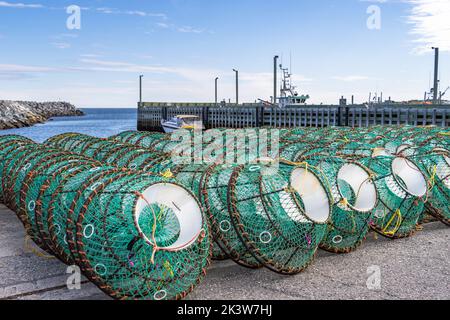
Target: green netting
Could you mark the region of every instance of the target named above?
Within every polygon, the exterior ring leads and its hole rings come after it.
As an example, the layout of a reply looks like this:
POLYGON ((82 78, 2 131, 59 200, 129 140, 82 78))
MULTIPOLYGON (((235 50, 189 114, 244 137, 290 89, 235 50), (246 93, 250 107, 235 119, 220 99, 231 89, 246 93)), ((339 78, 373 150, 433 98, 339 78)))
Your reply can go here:
MULTIPOLYGON (((304 236, 311 239, 311 252, 305 253, 305 249, 297 250, 297 254, 290 259, 285 258, 272 264, 263 262, 257 260, 234 226, 229 210, 228 186, 231 175, 234 171, 233 167, 220 166, 219 171, 209 170, 209 165, 204 164, 200 165, 175 165, 170 168, 170 173, 182 184, 195 192, 204 205, 209 214, 213 234, 217 244, 228 256, 241 265, 254 268, 265 265, 283 273, 294 273, 300 271, 308 264, 317 248, 314 244, 317 236, 313 233, 304 236), (306 255, 303 260, 297 257, 306 255)), ((83 149, 82 153, 104 162, 104 150, 118 150, 116 142, 110 142, 100 139, 95 139, 82 136, 71 135, 69 140, 65 137, 60 139, 52 139, 47 142, 65 148, 70 148, 74 140, 81 140, 90 141, 90 147, 83 149)), ((260 153, 252 154, 248 151, 254 149, 254 139, 258 142, 256 130, 248 134, 242 136, 239 144, 225 140, 223 150, 229 151, 226 147, 233 143, 234 150, 230 151, 236 153, 234 161, 238 155, 236 149, 246 150, 244 162, 254 160, 260 153)), ((165 139, 158 142, 152 149, 171 151, 178 146, 178 142, 165 139)), ((254 182, 257 189, 258 184, 254 182)), ((288 249, 284 249, 287 253, 288 249)))
POLYGON ((12 150, 18 147, 18 146, 32 142, 30 139, 23 137, 15 135, 8 135, 4 136, 0 136, 0 203, 3 203, 3 196, 2 179, 3 169, 5 158, 11 150, 12 150))
MULTIPOLYGON (((285 129, 280 130, 281 146, 280 158, 296 162, 302 162, 313 157, 330 156, 337 156, 348 161, 361 161, 374 155, 395 155, 401 153, 405 153, 405 149, 415 147, 426 148, 434 148, 438 146, 442 148, 448 148, 449 143, 448 134, 445 130, 435 127, 419 127, 406 126, 402 127, 392 127, 350 128, 304 128, 291 130, 285 129)), ((393 212, 385 215, 398 218, 403 214, 399 208, 392 208, 393 212)), ((362 234, 356 239, 363 238, 367 229, 362 223, 362 234)), ((416 211, 421 212, 418 221, 422 220, 425 213, 420 207, 416 211)), ((395 218, 384 222, 387 224, 396 224, 395 218)), ((411 211, 406 217, 416 216, 411 211)), ((427 206, 431 211, 431 199, 427 206)), ((382 205, 384 212, 390 209, 382 205)), ((376 210, 372 210, 369 214, 373 215, 376 210)), ((370 217, 368 223, 374 223, 370 217)), ((341 248, 340 250, 345 251, 349 248, 341 248)), ((403 226, 405 230, 412 228, 403 226)), ((389 237, 391 232, 385 231, 389 237)), ((402 236, 406 236, 409 232, 405 232, 402 236)), ((427 180, 431 178, 424 174, 427 180)), ((444 212, 449 212, 445 206, 444 212)), ((380 208, 378 207, 378 213, 380 216, 380 208)), ((338 234, 336 239, 341 240, 338 234)), ((363 218, 360 223, 367 220, 363 218)), ((407 203, 402 203, 403 208, 407 203)), ((367 214, 361 216, 367 218, 367 214)), ((337 248, 329 248, 335 251, 337 248)), ((404 226, 408 223, 403 221, 404 226)), ((434 194, 432 191, 429 195, 434 194)))
MULTIPOLYGON (((151 172, 166 175, 173 176, 184 186, 191 189, 203 203, 204 193, 201 185, 204 174, 210 165, 176 165, 171 159, 169 155, 162 153, 155 153, 152 151, 145 151, 137 147, 129 145, 121 145, 114 141, 96 138, 78 134, 66 134, 49 139, 46 144, 77 152, 87 156, 93 157, 97 160, 113 164, 119 167, 126 167, 147 172, 151 172), (80 145, 80 141, 83 147, 75 150, 71 147, 74 143, 80 145), (125 157, 121 155, 125 153, 125 157)), ((215 243, 215 252, 221 252, 214 257, 222 260, 227 252, 215 243)), ((233 254, 231 257, 240 264, 241 260, 238 254, 233 254)), ((239 245, 233 241, 225 241, 226 244, 231 243, 239 245)), ((229 251, 234 252, 234 247, 230 247, 229 251)), ((136 133, 132 136, 136 139, 136 133)), ((144 134, 141 136, 145 137, 148 135, 144 134)))
MULTIPOLYGON (((209 229, 198 202, 193 194, 172 179, 153 174, 146 174, 104 165, 89 158, 41 145, 18 140, 6 155, 2 153, 2 180, 4 197, 8 206, 16 212, 26 228, 28 235, 43 249, 69 264, 78 264, 85 276, 114 298, 127 299, 168 299, 181 298, 191 291, 204 275, 209 261, 210 250, 209 229)), ((14 140, 10 137, 4 140, 14 140)))
POLYGON ((421 171, 425 176, 428 182, 429 193, 427 201, 425 205, 430 214, 444 223, 448 225, 450 224, 450 151, 440 148, 435 148, 431 150, 421 147, 423 148, 406 149, 402 152, 409 154, 409 159, 414 159, 421 171))
POLYGON ((121 142, 135 145, 150 149, 154 144, 154 143, 167 138, 167 135, 160 133, 152 132, 148 132, 126 131, 128 132, 123 132, 115 136, 112 136, 111 139, 121 142))
MULTIPOLYGON (((398 224, 404 219, 402 209, 410 211, 405 217, 412 217, 417 216, 412 211, 420 211, 418 222, 426 221, 426 212, 431 213, 445 223, 449 223, 445 216, 449 212, 446 195, 448 192, 445 183, 446 162, 442 158, 438 161, 431 152, 435 149, 440 149, 448 152, 449 143, 448 134, 445 129, 434 127, 419 127, 405 126, 403 127, 377 127, 353 129, 349 128, 312 129, 306 128, 298 132, 285 133, 284 141, 286 141, 285 145, 281 147, 281 156, 292 161, 305 161, 312 157, 323 156, 337 156, 349 160, 355 160, 361 162, 368 160, 362 160, 376 156, 407 157, 414 163, 413 167, 415 171, 419 170, 424 177, 428 185, 432 184, 433 188, 427 192, 426 197, 419 200, 426 203, 427 212, 423 210, 421 205, 411 210, 406 209, 408 200, 401 204, 402 210, 393 207, 391 214, 386 214, 388 219, 381 222, 393 227, 398 224), (423 155, 427 155, 427 159, 435 164, 422 165, 423 155), (442 172, 440 179, 436 171, 442 172), (441 187, 435 185, 435 179, 441 187), (319 135, 322 139, 316 140, 319 135), (441 165, 436 165, 437 160, 441 165), (434 169, 435 165, 438 170, 434 169)), ((408 230, 413 230, 412 226, 415 219, 413 218, 410 227, 402 227, 404 231, 400 236, 405 236, 409 234, 408 230)), ((392 189, 396 190, 395 183, 388 182, 392 189)), ((382 208, 378 208, 378 215, 385 215, 385 213, 380 213, 382 208)), ((383 211, 390 211, 384 205, 383 211)), ((389 192, 385 197, 391 199, 389 192)), ((382 192, 387 188, 380 187, 382 192)), ((392 232, 386 231, 390 237, 392 232)), ((403 221, 404 226, 409 223, 403 221)), ((397 179, 402 184, 401 179, 397 179)))
POLYGON ((399 238, 408 236, 415 232, 420 218, 424 210, 424 204, 427 200, 428 194, 426 179, 420 171, 416 164, 405 158, 390 156, 376 156, 378 157, 366 158, 359 160, 365 165, 374 173, 374 180, 379 196, 379 201, 377 206, 374 211, 374 215, 372 225, 375 230, 385 236, 393 238, 399 238))
POLYGON ((330 220, 328 224, 327 233, 321 244, 321 248, 330 251, 338 253, 347 253, 357 248, 362 243, 370 229, 373 214, 372 213, 377 203, 377 191, 373 183, 371 171, 356 161, 351 161, 336 157, 328 156, 318 156, 309 158, 305 162, 308 166, 316 168, 329 191, 332 195, 333 206, 330 220))
MULTIPOLYGON (((425 216, 424 203, 427 203, 428 212, 441 208, 441 212, 433 214, 442 218, 449 211, 447 206, 439 205, 438 200, 432 205, 432 198, 445 199, 447 189, 437 188, 438 183, 447 181, 445 177, 439 178, 439 174, 428 174, 422 161, 415 159, 419 153, 424 154, 438 146, 445 149, 448 145, 448 135, 439 128, 393 127, 374 127, 364 129, 342 128, 304 128, 292 130, 284 129, 277 133, 280 138, 280 157, 282 163, 289 164, 294 168, 305 166, 317 176, 319 182, 331 196, 330 205, 332 209, 324 238, 319 240, 321 248, 335 252, 348 252, 356 248, 366 236, 371 226, 380 233, 391 238, 409 236, 425 216), (421 185, 423 193, 411 190, 411 183, 421 185)), ((172 141, 173 136, 154 133, 127 132, 111 138, 115 141, 109 144, 103 139, 75 136, 58 143, 60 148, 77 149, 85 140, 88 145, 79 151, 106 163, 112 163, 120 167, 128 167, 130 158, 137 159, 137 169, 172 175, 197 195, 208 214, 215 243, 214 251, 217 258, 222 258, 219 252, 223 252, 241 265, 254 268, 263 265, 281 273, 297 272, 307 264, 311 255, 301 250, 304 260, 295 257, 288 262, 280 252, 275 258, 270 255, 278 249, 260 249, 256 236, 252 238, 248 235, 259 231, 252 220, 246 220, 241 217, 261 217, 256 204, 236 211, 236 200, 230 196, 230 181, 239 167, 234 166, 202 164, 174 164, 170 154, 179 148, 181 139, 172 141), (118 140, 136 145, 132 147, 128 143, 117 144, 118 140)), ((189 155, 206 156, 211 141, 218 145, 214 160, 223 159, 231 154, 234 161, 241 160, 248 162, 258 160, 261 155, 254 146, 261 143, 258 134, 262 129, 235 130, 235 136, 243 135, 244 139, 226 140, 223 130, 209 132, 203 136, 201 150, 194 150, 192 143, 196 134, 190 134, 191 141, 183 146, 189 155), (236 151, 242 151, 245 157, 240 159, 236 151)), ((250 191, 244 188, 242 192, 249 193, 260 188, 262 183, 256 179, 247 178, 247 173, 240 178, 248 179, 250 191)), ((280 181, 289 182, 290 173, 282 170, 278 172, 280 181)), ((271 199, 277 205, 283 207, 283 198, 271 199)), ((275 217, 282 220, 283 213, 276 210, 275 217)), ((285 247, 279 251, 290 252, 285 247)))
POLYGON ((42 146, 17 136, 0 137, 0 168, 2 197, 6 205, 16 211, 31 238, 44 250, 69 264, 78 264, 86 276, 113 297, 146 299, 183 298, 203 276, 211 250, 217 259, 228 257, 246 267, 257 268, 263 266, 283 274, 298 273, 310 264, 318 247, 337 253, 348 252, 359 246, 371 228, 390 239, 410 236, 430 214, 449 225, 449 186, 450 182, 449 133, 443 128, 402 126, 398 127, 344 128, 302 128, 271 131, 267 128, 226 131, 222 129, 211 131, 199 137, 192 132, 171 135, 158 133, 125 132, 106 140, 73 133, 68 133, 51 138, 42 146), (279 138, 279 145, 257 148, 279 138), (185 246, 176 250, 164 250, 178 246, 180 239, 184 239, 185 246), (177 162, 174 157, 182 153, 188 162, 177 162), (213 249, 209 240, 209 233, 215 238, 213 249), (203 220, 202 207, 208 219, 203 220), (221 163, 225 159, 235 164, 221 163), (196 240, 190 243, 189 234, 196 240), (188 213, 184 219, 180 212, 188 213), (164 248, 155 252, 154 247, 164 248))
POLYGON ((254 258, 243 242, 237 231, 234 227, 229 212, 229 195, 228 191, 230 179, 235 167, 233 166, 211 166, 205 173, 203 188, 203 197, 207 214, 208 212, 212 233, 217 245, 225 254, 239 264, 251 268, 258 268, 263 265, 254 258))
POLYGON ((257 165, 238 166, 234 171, 230 179, 228 191, 229 195, 228 204, 230 209, 231 221, 246 246, 257 260, 273 271, 285 274, 292 274, 300 272, 310 264, 319 245, 325 234, 331 209, 329 195, 317 176, 313 171, 302 167, 279 164, 279 168, 261 164, 257 165))
POLYGON ((69 151, 81 154, 88 157, 92 158, 107 164, 113 164, 114 166, 127 168, 137 170, 141 170, 155 174, 163 173, 174 166, 168 155, 160 153, 150 152, 147 150, 130 145, 113 142, 111 140, 96 138, 80 134, 69 133, 48 139, 45 144, 54 146, 69 151))

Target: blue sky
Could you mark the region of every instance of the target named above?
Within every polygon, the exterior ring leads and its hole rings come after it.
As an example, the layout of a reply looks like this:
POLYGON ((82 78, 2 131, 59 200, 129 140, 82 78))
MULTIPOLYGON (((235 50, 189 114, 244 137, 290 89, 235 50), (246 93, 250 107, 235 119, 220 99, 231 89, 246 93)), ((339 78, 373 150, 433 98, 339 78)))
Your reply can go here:
POLYGON ((214 77, 219 76, 219 99, 234 98, 234 68, 238 68, 241 74, 240 89, 241 101, 253 101, 258 98, 269 99, 272 93, 272 59, 275 54, 282 56, 285 64, 289 67, 291 55, 294 79, 301 92, 310 94, 312 103, 336 103, 341 95, 349 96, 354 94, 357 102, 367 101, 369 92, 382 92, 396 100, 420 98, 429 86, 433 63, 431 46, 441 46, 441 82, 444 89, 450 84, 450 0, 183 0, 69 0, 31 0, 15 1, 0 1, 0 99, 29 100, 67 100, 81 107, 134 107, 138 98, 138 74, 144 73, 144 101, 212 101, 214 97, 214 77), (81 30, 69 30, 66 25, 67 17, 66 8, 72 4, 81 7, 81 30), (381 28, 376 30, 367 28, 368 8, 374 5, 380 8, 381 28))

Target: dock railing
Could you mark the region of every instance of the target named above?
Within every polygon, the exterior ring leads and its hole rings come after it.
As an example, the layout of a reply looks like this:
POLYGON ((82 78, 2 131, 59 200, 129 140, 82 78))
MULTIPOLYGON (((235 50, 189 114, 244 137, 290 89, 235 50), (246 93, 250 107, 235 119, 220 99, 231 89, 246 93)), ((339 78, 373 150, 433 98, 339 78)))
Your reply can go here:
POLYGON ((261 103, 239 104, 227 104, 223 105, 211 103, 154 103, 144 102, 138 104, 138 130, 145 131, 162 131, 161 120, 166 120, 178 115, 195 115, 201 118, 207 129, 218 128, 274 127, 284 128, 303 127, 349 126, 354 127, 364 127, 390 125, 407 125, 424 126, 431 125, 445 127, 450 126, 450 105, 418 105, 396 104, 352 105, 317 105, 289 106, 282 108, 265 105, 261 103))

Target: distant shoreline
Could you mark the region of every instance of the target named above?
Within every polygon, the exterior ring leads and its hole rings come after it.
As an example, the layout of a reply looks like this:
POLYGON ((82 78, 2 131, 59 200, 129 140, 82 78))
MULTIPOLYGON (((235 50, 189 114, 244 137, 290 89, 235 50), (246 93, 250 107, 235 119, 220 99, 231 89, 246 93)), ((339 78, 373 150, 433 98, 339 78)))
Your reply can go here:
POLYGON ((67 102, 43 102, 21 101, 0 100, 0 130, 29 127, 39 123, 43 123, 54 117, 71 116, 83 116, 84 112, 67 102))

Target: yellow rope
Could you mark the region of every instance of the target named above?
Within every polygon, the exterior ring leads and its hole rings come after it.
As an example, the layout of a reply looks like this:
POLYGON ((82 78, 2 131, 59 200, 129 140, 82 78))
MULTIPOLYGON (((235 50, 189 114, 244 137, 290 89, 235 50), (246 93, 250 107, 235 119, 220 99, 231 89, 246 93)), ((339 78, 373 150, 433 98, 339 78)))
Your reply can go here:
POLYGON ((39 257, 47 259, 55 259, 55 257, 50 255, 45 254, 41 251, 36 249, 34 246, 30 245, 31 236, 30 238, 27 234, 25 237, 24 246, 24 248, 26 253, 32 253, 38 256, 39 257))
MULTIPOLYGON (((155 263, 155 256, 158 251, 162 251, 175 252, 179 250, 181 248, 163 248, 159 247, 156 241, 156 231, 158 219, 153 208, 146 198, 140 193, 136 191, 134 193, 139 197, 144 200, 151 211, 153 216, 153 223, 151 236, 151 240, 149 243, 153 248, 153 250, 150 261, 153 266, 155 263)), ((191 243, 195 241, 203 232, 204 234, 204 229, 201 229, 197 235, 190 241, 191 243)))
POLYGON ((165 261, 164 264, 163 263, 165 269, 169 272, 171 277, 173 278, 174 277, 174 273, 170 263, 169 261, 165 261))
POLYGON ((383 227, 382 233, 388 236, 393 236, 396 234, 400 227, 402 222, 402 215, 400 209, 398 209, 392 216, 391 218, 384 228, 383 227), (397 218, 396 224, 394 228, 390 231, 388 231, 388 230, 394 221, 395 218, 397 218))
POLYGON ((339 203, 344 206, 347 207, 349 206, 349 203, 347 198, 343 198, 339 203))
POLYGON ((163 177, 167 179, 173 178, 174 176, 174 174, 170 171, 172 170, 168 169, 164 172, 162 172, 160 173, 162 177, 163 177))
POLYGON ((428 184, 429 190, 433 189, 433 188, 435 185, 436 181, 437 169, 437 165, 434 165, 431 171, 430 172, 430 168, 427 169, 428 171, 431 176, 429 180, 428 179, 428 184))
POLYGON ((380 147, 375 147, 377 148, 373 148, 372 151, 372 155, 374 156, 378 156, 387 149, 380 147))
POLYGON ((325 179, 329 192, 331 195, 333 194, 331 184, 328 179, 328 178, 323 171, 319 167, 313 166, 306 161, 300 162, 294 162, 284 159, 280 158, 279 161, 279 162, 290 165, 295 166, 305 166, 306 173, 307 171, 308 173, 308 168, 311 168, 317 170, 325 179))
MULTIPOLYGON (((309 166, 310 167, 318 171, 324 178, 326 182, 326 186, 328 189, 330 195, 333 196, 332 188, 328 178, 321 168, 314 166, 313 166, 306 161, 305 161, 298 163, 293 162, 285 159, 279 159, 280 162, 295 166, 305 166, 305 170, 307 171, 309 166)), ((353 223, 353 229, 354 231, 356 227, 356 223, 354 215, 353 216, 352 211, 348 211, 348 212, 353 223)), ((348 199, 344 198, 339 202, 343 205, 348 208, 349 204, 348 199)))
POLYGON ((342 142, 347 143, 351 142, 346 136, 342 139, 337 139, 337 141, 341 141, 342 142))

